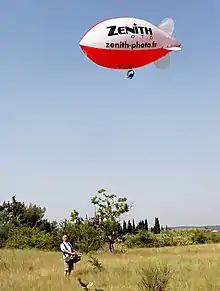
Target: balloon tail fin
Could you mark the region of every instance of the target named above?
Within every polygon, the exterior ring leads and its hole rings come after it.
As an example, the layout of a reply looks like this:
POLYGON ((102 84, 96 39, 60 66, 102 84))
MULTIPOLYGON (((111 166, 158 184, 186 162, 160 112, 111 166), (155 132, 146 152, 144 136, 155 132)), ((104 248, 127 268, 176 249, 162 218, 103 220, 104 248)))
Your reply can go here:
POLYGON ((172 18, 165 18, 158 26, 158 28, 169 34, 171 37, 174 31, 174 26, 175 26, 174 22, 172 18))
POLYGON ((164 69, 168 68, 168 67, 170 64, 170 55, 166 55, 165 57, 161 58, 154 62, 155 66, 159 69, 164 69))

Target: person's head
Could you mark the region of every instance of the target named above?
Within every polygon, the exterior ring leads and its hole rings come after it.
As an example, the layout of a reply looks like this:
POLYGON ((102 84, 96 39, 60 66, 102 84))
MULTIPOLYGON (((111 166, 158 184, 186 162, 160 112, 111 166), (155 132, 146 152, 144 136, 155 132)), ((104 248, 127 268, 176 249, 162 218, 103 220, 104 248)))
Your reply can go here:
POLYGON ((69 239, 67 234, 64 234, 63 236, 63 240, 64 242, 68 242, 69 239))

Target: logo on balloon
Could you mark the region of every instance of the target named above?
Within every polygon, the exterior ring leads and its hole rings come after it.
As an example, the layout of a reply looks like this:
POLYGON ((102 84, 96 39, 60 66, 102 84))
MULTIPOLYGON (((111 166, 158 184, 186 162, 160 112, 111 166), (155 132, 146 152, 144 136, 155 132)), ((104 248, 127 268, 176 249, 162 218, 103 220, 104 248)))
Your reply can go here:
POLYGON ((134 23, 132 27, 126 26, 119 26, 117 27, 116 25, 110 26, 107 27, 108 31, 108 35, 109 37, 119 35, 131 34, 131 38, 135 38, 135 35, 141 35, 143 39, 144 35, 151 35, 152 37, 153 33, 152 28, 149 28, 145 26, 138 26, 138 25, 134 23))

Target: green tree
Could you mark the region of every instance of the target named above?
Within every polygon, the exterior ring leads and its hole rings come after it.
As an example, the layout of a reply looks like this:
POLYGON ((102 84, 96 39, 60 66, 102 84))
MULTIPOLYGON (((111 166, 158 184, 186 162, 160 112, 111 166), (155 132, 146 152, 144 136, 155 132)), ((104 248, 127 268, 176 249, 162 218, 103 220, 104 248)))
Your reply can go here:
POLYGON ((160 230, 160 225, 159 218, 155 217, 155 222, 153 230, 154 235, 155 234, 159 234, 161 229, 160 230))
POLYGON ((132 234, 133 230, 133 228, 130 220, 128 220, 127 231, 129 234, 132 234))
POLYGON ((144 230, 148 231, 148 223, 147 219, 145 219, 144 224, 144 230))
POLYGON ((87 218, 89 217, 84 218, 80 217, 78 211, 74 210, 70 215, 70 221, 66 220, 65 220, 60 224, 61 230, 60 237, 64 234, 68 234, 72 243, 76 248, 78 250, 82 252, 88 253, 92 251, 96 251, 101 248, 103 244, 103 239, 102 241, 100 230, 96 227, 94 223, 95 223, 94 218, 87 218))
POLYGON ((40 231, 45 231, 47 233, 57 233, 58 229, 58 223, 55 221, 53 221, 51 222, 46 219, 43 219, 38 227, 40 231))
POLYGON ((38 227, 42 225, 40 224, 51 224, 45 219, 43 219, 46 211, 46 209, 45 207, 41 207, 38 205, 30 204, 27 206, 25 206, 24 219, 24 224, 31 227, 38 227))
POLYGON ((0 220, 2 225, 7 226, 5 225, 10 225, 10 227, 16 227, 21 225, 24 224, 25 220, 25 204, 17 201, 15 196, 12 197, 12 202, 6 202, 4 201, 2 205, 0 207, 0 220))
POLYGON ((56 237, 55 236, 58 230, 57 222, 50 222, 46 219, 43 218, 46 210, 46 208, 38 206, 33 204, 25 205, 24 202, 17 201, 16 196, 14 195, 11 202, 4 201, 0 207, 0 247, 4 246, 8 237, 8 236, 12 234, 8 232, 15 228, 20 227, 18 228, 26 227, 27 229, 32 228, 36 228, 41 231, 48 233, 52 233, 52 237, 56 237))
POLYGON ((4 201, 2 205, 0 207, 0 225, 7 225, 11 227, 26 226, 33 227, 37 227, 41 225, 46 209, 36 205, 30 204, 27 206, 22 202, 16 201, 16 197, 15 194, 12 198, 12 202, 6 202, 4 201))
POLYGON ((108 244, 110 253, 114 251, 114 245, 117 240, 122 236, 121 232, 119 231, 120 227, 120 219, 121 215, 126 213, 129 211, 130 207, 127 202, 127 198, 119 198, 114 194, 108 194, 105 189, 100 189, 97 194, 91 199, 91 203, 96 207, 96 216, 98 219, 98 227, 100 230, 104 241, 108 244))
POLYGON ((70 220, 71 222, 79 224, 83 222, 85 220, 83 218, 79 216, 79 212, 75 210, 71 212, 70 215, 70 220))
POLYGON ((123 221, 123 225, 122 230, 123 228, 123 233, 124 235, 127 234, 127 226, 126 221, 123 221))
POLYGON ((118 230, 120 234, 121 237, 123 234, 123 229, 120 223, 119 224, 119 230, 118 230))
POLYGON ((142 220, 140 221, 139 222, 137 226, 137 229, 140 230, 144 230, 144 221, 142 220))
POLYGON ((136 232, 136 227, 134 219, 132 221, 132 233, 135 234, 136 232))

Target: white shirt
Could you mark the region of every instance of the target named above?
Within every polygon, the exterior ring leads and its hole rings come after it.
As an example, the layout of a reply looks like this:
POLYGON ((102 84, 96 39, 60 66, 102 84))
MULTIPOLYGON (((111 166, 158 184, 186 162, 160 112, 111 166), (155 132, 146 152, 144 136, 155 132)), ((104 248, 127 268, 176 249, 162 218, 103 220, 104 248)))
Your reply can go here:
MULTIPOLYGON (((64 241, 60 244, 60 248, 62 252, 66 251, 67 250, 71 252, 73 252, 74 249, 73 248, 70 242, 64 242, 64 241)), ((64 259, 69 256, 70 256, 69 254, 65 253, 63 253, 63 259, 64 259)))

